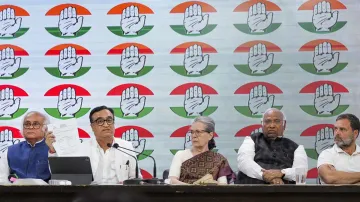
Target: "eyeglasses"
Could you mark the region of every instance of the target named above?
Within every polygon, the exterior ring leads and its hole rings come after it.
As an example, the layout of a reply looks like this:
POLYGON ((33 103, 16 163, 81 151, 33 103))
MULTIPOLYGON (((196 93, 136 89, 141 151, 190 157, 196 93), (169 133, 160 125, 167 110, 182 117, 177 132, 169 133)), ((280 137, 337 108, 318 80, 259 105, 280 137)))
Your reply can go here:
POLYGON ((266 125, 269 125, 273 123, 276 125, 281 125, 282 124, 283 120, 278 119, 274 120, 267 119, 269 120, 265 120, 262 122, 266 125))
POLYGON ((192 135, 198 136, 204 133, 210 133, 208 131, 202 130, 189 130, 188 133, 190 133, 192 135))
POLYGON ((34 129, 38 129, 43 125, 45 124, 42 124, 36 121, 32 123, 29 121, 28 121, 23 124, 23 125, 25 129, 29 129, 33 128, 34 129))
POLYGON ((108 119, 99 118, 92 122, 93 123, 95 123, 100 126, 103 126, 105 122, 109 125, 112 125, 114 123, 114 119, 110 117, 106 118, 108 119))

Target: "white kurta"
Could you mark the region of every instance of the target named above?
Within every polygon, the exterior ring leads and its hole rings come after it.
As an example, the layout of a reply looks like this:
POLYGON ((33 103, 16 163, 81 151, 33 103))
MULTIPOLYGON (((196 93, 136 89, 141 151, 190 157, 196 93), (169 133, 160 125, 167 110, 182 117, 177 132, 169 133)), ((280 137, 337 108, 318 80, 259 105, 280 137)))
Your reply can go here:
MULTIPOLYGON (((93 176, 94 178, 94 184, 117 184, 121 183, 125 180, 135 178, 135 174, 136 162, 134 158, 124 153, 113 148, 109 148, 106 152, 100 147, 95 138, 91 140, 82 143, 82 153, 90 158, 93 176)), ((121 139, 115 139, 114 143, 118 143, 120 147, 123 147, 132 150, 134 150, 132 143, 121 139)), ((135 153, 127 150, 123 150, 123 151, 136 157, 135 153)), ((56 156, 56 152, 55 154, 49 154, 49 156, 56 156)), ((139 178, 141 178, 140 170, 139 172, 139 178)))

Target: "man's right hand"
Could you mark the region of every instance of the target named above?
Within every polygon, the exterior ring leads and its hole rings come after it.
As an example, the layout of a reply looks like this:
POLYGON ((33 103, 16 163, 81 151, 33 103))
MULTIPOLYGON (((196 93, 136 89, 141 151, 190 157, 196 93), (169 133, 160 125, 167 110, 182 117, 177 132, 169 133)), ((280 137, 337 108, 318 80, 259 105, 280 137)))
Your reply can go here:
POLYGON ((56 151, 54 147, 53 144, 56 140, 55 141, 55 137, 51 131, 50 131, 46 133, 45 137, 45 141, 48 147, 49 147, 49 151, 53 152, 57 152, 56 151))
POLYGON ((282 175, 283 175, 281 171, 279 170, 273 170, 269 169, 271 170, 262 169, 263 175, 263 180, 266 182, 271 183, 274 179, 279 178, 281 179, 282 175))

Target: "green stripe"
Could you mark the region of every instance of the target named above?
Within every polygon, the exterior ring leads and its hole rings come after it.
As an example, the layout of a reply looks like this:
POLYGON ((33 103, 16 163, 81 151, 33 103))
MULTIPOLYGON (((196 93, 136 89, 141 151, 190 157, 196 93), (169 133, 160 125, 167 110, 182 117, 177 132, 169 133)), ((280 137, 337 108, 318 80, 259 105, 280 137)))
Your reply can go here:
POLYGON ((348 22, 340 21, 338 23, 337 21, 333 27, 331 27, 330 31, 323 31, 325 32, 320 31, 316 31, 316 29, 313 23, 311 22, 300 22, 299 25, 304 29, 312 33, 323 34, 325 34, 335 32, 339 30, 344 27, 347 23, 348 22))
POLYGON ((266 71, 265 69, 265 73, 261 74, 253 73, 252 72, 248 65, 246 64, 241 64, 239 65, 234 65, 237 70, 247 75, 252 76, 263 76, 271 74, 277 71, 282 65, 283 64, 272 64, 266 71))
POLYGON ((336 116, 344 112, 349 106, 350 105, 340 105, 334 110, 332 114, 318 114, 316 109, 314 105, 303 105, 299 107, 302 109, 302 110, 310 115, 317 117, 331 117, 336 116))
MULTIPOLYGON (((181 117, 186 118, 188 118, 192 119, 197 117, 195 116, 187 116, 187 113, 184 107, 170 107, 170 108, 173 112, 181 117)), ((218 107, 213 106, 209 106, 202 114, 204 116, 208 116, 215 112, 216 111, 218 107)))
POLYGON ((251 32, 250 27, 249 28, 248 24, 234 24, 235 28, 242 32, 246 34, 253 35, 262 35, 270 33, 276 30, 280 27, 281 23, 273 23, 267 28, 266 28, 264 32, 251 32))
POLYGON ((304 64, 299 64, 301 68, 310 73, 317 75, 329 75, 334 74, 341 71, 342 70, 349 64, 347 63, 339 63, 330 71, 332 72, 317 72, 317 69, 316 69, 314 64, 310 63, 306 63, 304 64))
POLYGON ((200 34, 187 34, 187 32, 184 26, 185 25, 170 25, 171 28, 176 32, 182 35, 191 36, 199 36, 204 35, 209 33, 215 29, 217 25, 215 24, 208 24, 204 29, 200 31, 200 34))
POLYGON ((67 77, 61 76, 61 74, 58 68, 59 67, 45 67, 45 70, 51 75, 58 78, 65 79, 70 79, 77 78, 85 74, 89 71, 91 67, 82 67, 76 72, 74 76, 67 77))
POLYGON ((191 77, 199 77, 204 76, 211 73, 213 71, 214 71, 217 66, 218 65, 208 65, 203 71, 202 70, 200 75, 188 75, 186 70, 184 66, 182 65, 174 65, 170 66, 173 71, 182 76, 191 77))
POLYGON ((125 75, 120 66, 108 66, 107 69, 113 74, 120 77, 125 78, 135 78, 143 76, 150 72, 153 68, 153 66, 144 66, 143 69, 138 72, 138 75, 125 75))
MULTIPOLYGON (((51 116, 58 119, 64 120, 67 119, 71 119, 68 117, 61 117, 61 116, 59 112, 58 108, 45 108, 44 110, 51 116)), ((83 116, 89 111, 90 111, 90 108, 82 108, 75 114, 75 118, 79 118, 83 116)))
POLYGON ((12 39, 17 38, 25 34, 29 29, 30 28, 20 28, 14 35, 14 37, 0 37, 0 39, 12 39))
POLYGON ((21 76, 27 72, 29 68, 27 67, 20 67, 13 75, 13 77, 0 77, 0 79, 5 80, 13 79, 17 78, 21 76))
POLYGON ((141 36, 146 34, 152 30, 154 26, 150 25, 146 26, 144 26, 140 31, 139 29, 138 35, 124 35, 122 28, 119 26, 109 26, 107 27, 109 30, 110 31, 114 34, 122 37, 127 37, 129 38, 141 36))
POLYGON ((77 32, 76 32, 75 36, 61 36, 61 33, 59 28, 57 27, 46 27, 48 28, 44 28, 52 35, 60 38, 74 38, 79 37, 83 35, 88 32, 91 28, 92 27, 81 27, 79 31, 77 32))
POLYGON ((0 117, 0 120, 10 120, 15 119, 21 116, 27 112, 28 110, 28 108, 20 108, 11 116, 13 117, 0 117))

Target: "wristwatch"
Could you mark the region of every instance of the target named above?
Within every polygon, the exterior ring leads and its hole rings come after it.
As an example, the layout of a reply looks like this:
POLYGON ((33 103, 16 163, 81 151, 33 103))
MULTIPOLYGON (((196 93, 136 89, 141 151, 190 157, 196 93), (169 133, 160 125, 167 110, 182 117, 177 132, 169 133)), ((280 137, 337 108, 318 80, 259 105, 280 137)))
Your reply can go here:
POLYGON ((281 173, 283 174, 281 178, 282 179, 284 179, 286 173, 282 168, 281 173))

